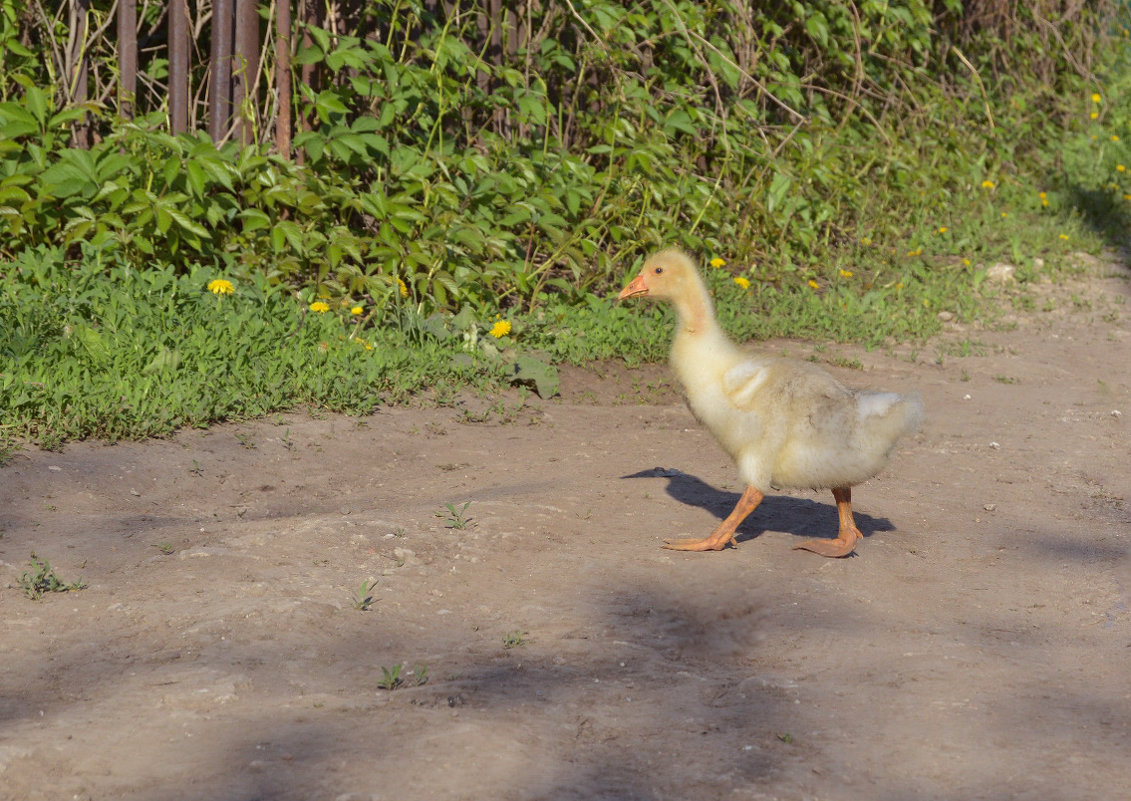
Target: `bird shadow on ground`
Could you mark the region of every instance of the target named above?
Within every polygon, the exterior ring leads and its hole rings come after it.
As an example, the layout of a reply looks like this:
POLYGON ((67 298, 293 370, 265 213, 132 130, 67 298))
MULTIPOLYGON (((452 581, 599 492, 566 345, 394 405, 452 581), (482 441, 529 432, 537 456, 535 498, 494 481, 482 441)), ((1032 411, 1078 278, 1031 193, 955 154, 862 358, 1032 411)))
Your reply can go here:
MULTIPOLYGON (((768 530, 779 531, 803 537, 822 537, 835 538, 837 534, 837 513, 830 494, 830 503, 783 495, 767 495, 760 505, 738 528, 736 539, 740 542, 754 538, 768 530)), ((622 479, 645 478, 666 478, 668 482, 666 490, 669 496, 683 504, 699 507, 722 519, 730 513, 740 497, 740 493, 717 489, 699 478, 674 469, 658 467, 623 476, 622 479)), ((895 526, 885 518, 877 518, 854 510, 855 521, 862 534, 867 537, 875 533, 895 530, 895 526)))

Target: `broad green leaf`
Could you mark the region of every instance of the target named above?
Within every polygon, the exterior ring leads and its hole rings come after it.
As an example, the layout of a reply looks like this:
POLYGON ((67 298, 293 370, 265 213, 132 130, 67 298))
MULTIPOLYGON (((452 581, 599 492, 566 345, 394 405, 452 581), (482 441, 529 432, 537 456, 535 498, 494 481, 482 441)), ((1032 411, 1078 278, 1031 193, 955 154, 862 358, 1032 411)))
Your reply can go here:
POLYGON ((245 233, 251 233, 257 230, 271 227, 272 221, 270 217, 261 210, 252 208, 240 210, 239 216, 243 223, 242 228, 245 233))
POLYGON ((40 176, 40 182, 44 189, 53 196, 59 198, 65 198, 80 194, 88 190, 92 192, 96 189, 96 185, 84 171, 73 163, 59 162, 46 169, 40 176))
POLYGON ((28 110, 41 127, 45 127, 47 120, 47 102, 46 95, 42 88, 33 85, 27 88, 25 96, 25 102, 28 110))
POLYGON ((210 235, 207 230, 193 220, 187 215, 177 209, 169 208, 168 213, 181 229, 201 238, 206 238, 210 235))
POLYGON ((792 184, 792 179, 784 173, 779 172, 774 175, 767 193, 766 206, 767 212, 772 213, 783 201, 792 184))

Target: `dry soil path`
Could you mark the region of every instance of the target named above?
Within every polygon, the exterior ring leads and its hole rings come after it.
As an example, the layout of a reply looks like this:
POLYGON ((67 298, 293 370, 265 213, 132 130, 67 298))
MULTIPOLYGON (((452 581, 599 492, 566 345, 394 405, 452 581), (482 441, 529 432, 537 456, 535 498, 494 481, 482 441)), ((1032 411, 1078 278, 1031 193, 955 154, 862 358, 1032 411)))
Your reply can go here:
POLYGON ((824 359, 848 383, 922 392, 930 415, 922 433, 903 442, 886 472, 854 493, 864 540, 853 558, 828 560, 789 548, 802 536, 834 532, 831 494, 774 495, 742 526, 739 548, 711 554, 670 553, 658 547, 666 535, 705 535, 738 495, 734 470, 670 389, 664 368, 570 371, 556 402, 504 400, 509 422, 473 423, 492 402, 480 399, 440 409, 391 409, 361 420, 296 414, 141 443, 68 445, 63 453, 24 451, 0 472, 0 681, 0 799, 116 801, 722 799, 1090 801, 1131 797, 1131 567, 1131 368, 1127 281, 1091 281, 1080 311, 1031 315, 1010 332, 953 331, 928 346, 876 352, 771 342, 771 349, 824 359), (49 559, 63 579, 88 581, 88 589, 28 601, 15 585, 32 552, 49 559), (469 502, 467 527, 450 529, 436 513, 469 502), (368 579, 376 580, 369 611, 354 610, 351 595, 368 579), (378 684, 399 663, 404 686, 391 692, 378 684))

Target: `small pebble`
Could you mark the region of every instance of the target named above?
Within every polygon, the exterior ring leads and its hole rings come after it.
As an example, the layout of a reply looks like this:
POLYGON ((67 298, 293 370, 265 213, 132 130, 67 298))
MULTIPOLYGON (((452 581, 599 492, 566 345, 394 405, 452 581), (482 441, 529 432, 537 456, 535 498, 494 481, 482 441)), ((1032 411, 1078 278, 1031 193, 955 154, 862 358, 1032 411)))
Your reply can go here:
POLYGON ((1012 265, 1005 263, 996 263, 987 269, 986 276, 989 280, 1001 283, 1008 283, 1013 281, 1016 268, 1012 265))
POLYGON ((996 510, 996 504, 989 503, 984 505, 984 510, 989 511, 991 512, 996 510))
POLYGON ((989 447, 992 449, 1000 449, 1000 444, 995 441, 989 443, 989 447))

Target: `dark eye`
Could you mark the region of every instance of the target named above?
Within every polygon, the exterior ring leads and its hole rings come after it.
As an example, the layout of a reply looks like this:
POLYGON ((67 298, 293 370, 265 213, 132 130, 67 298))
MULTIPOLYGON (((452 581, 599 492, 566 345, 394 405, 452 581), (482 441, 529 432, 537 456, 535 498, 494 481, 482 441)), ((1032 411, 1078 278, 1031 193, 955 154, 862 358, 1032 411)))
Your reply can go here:
POLYGON ((656 267, 654 270, 654 274, 659 275, 663 273, 663 268, 661 267, 656 267))

